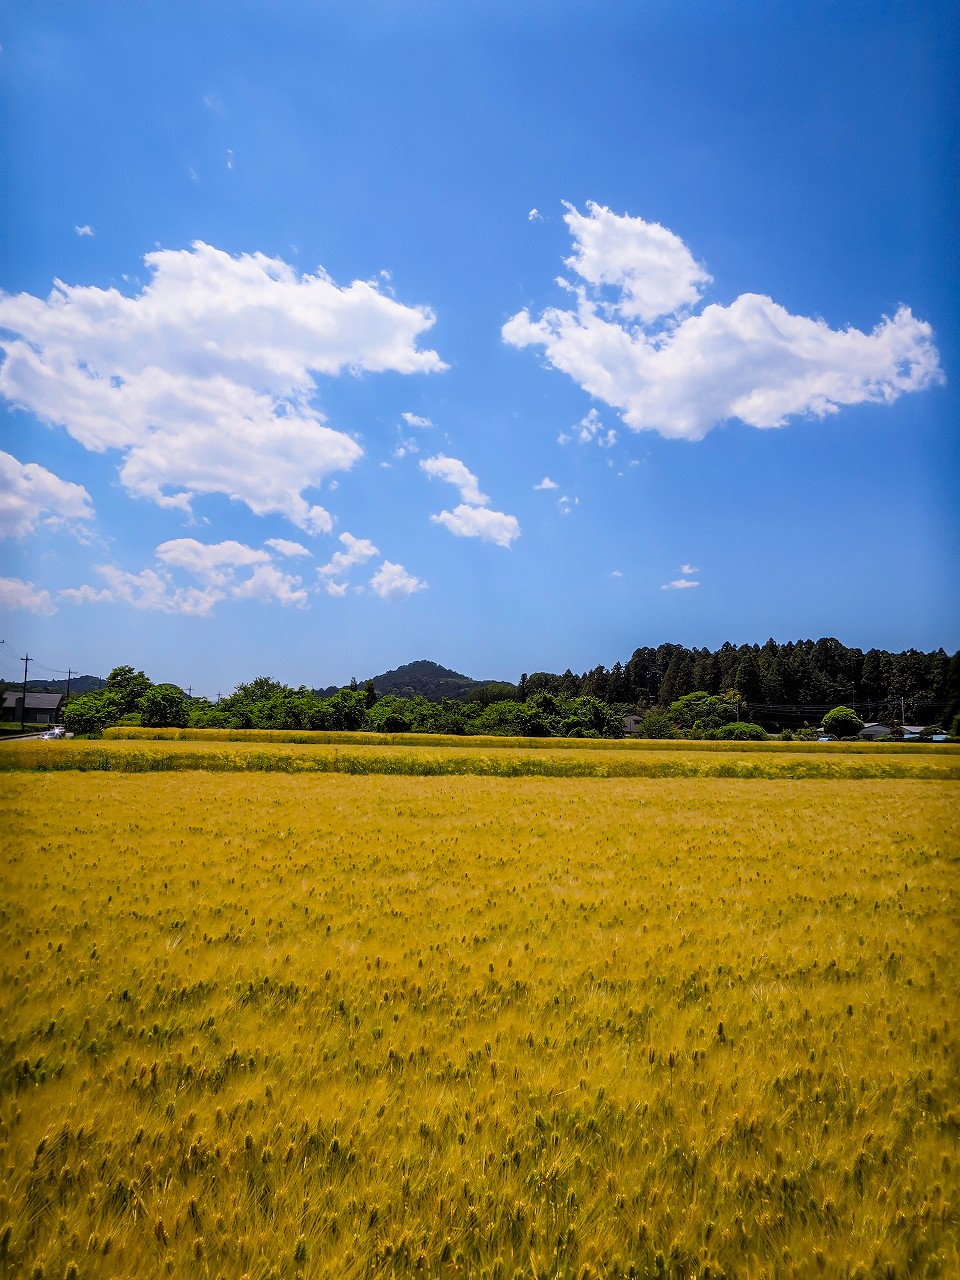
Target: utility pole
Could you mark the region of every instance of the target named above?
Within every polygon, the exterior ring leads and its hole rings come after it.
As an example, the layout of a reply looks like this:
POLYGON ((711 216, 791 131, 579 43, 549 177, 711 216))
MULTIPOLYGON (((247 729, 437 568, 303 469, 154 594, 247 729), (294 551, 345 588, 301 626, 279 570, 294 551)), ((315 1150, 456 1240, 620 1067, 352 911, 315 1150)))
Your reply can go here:
POLYGON ((21 732, 24 731, 26 704, 27 688, 26 690, 28 666, 31 660, 28 654, 24 658, 24 670, 20 724, 21 732))
POLYGON ((66 705, 68 704, 70 695, 70 689, 72 673, 72 669, 68 668, 67 679, 67 685, 64 703, 64 709, 66 709, 66 705))

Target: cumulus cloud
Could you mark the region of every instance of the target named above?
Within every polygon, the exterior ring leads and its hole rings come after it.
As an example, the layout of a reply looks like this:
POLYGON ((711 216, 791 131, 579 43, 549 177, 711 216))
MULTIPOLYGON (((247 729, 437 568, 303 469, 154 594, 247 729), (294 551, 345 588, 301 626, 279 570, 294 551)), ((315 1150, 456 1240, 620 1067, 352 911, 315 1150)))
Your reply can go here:
MULTIPOLYGON (((232 540, 208 544, 193 538, 179 538, 159 544, 155 551, 156 566, 133 573, 111 564, 97 565, 97 571, 108 585, 99 590, 88 584, 62 590, 59 597, 75 605, 95 603, 124 603, 143 610, 197 617, 211 616, 218 604, 227 599, 248 600, 302 607, 308 602, 308 593, 301 585, 301 579, 278 568, 266 546, 257 549, 232 540), (178 582, 175 574, 185 575, 194 582, 178 582)), ((300 545, 273 539, 287 547, 300 545)), ((304 547, 294 554, 310 554, 304 547)))
POLYGON ((277 603, 283 606, 294 605, 300 607, 305 606, 308 598, 307 591, 299 586, 301 579, 285 573, 272 564, 257 566, 249 577, 232 587, 231 593, 234 598, 256 600, 262 603, 277 603))
POLYGON ((170 567, 182 569, 207 584, 219 586, 225 586, 233 580, 236 570, 269 562, 271 558, 269 552, 263 549, 255 549, 235 541, 229 540, 213 544, 206 544, 192 538, 180 538, 164 542, 157 546, 155 555, 158 561, 170 567))
POLYGON ((516 517, 483 507, 461 504, 452 511, 444 511, 430 517, 431 521, 444 527, 457 537, 477 537, 508 549, 511 544, 520 534, 520 526, 516 517))
POLYGON ((452 511, 445 510, 430 517, 431 522, 442 526, 457 537, 476 537, 507 548, 520 535, 520 527, 516 517, 488 509, 489 497, 480 491, 477 477, 459 460, 440 455, 420 462, 420 466, 430 476, 442 479, 458 487, 463 502, 452 511))
POLYGON ((0 451, 0 537, 21 537, 31 533, 39 521, 48 527, 76 530, 76 522, 90 521, 94 516, 89 493, 82 485, 63 480, 39 464, 33 463, 22 464, 10 454, 0 451))
POLYGON ((431 478, 435 477, 446 481, 459 488, 463 502, 484 507, 490 499, 480 491, 477 477, 467 469, 464 463, 454 458, 441 455, 421 461, 420 466, 431 478))
POLYGON ((684 578, 680 578, 664 585, 660 588, 663 590, 673 590, 693 588, 699 587, 700 583, 697 581, 684 578))
POLYGON ((662 227, 590 204, 585 215, 570 207, 565 217, 574 239, 574 254, 565 261, 580 281, 564 282, 576 301, 569 309, 548 308, 536 319, 524 308, 502 326, 503 340, 517 347, 542 346, 549 362, 601 402, 619 410, 624 422, 634 430, 655 430, 667 438, 699 440, 720 423, 733 417, 757 428, 777 428, 796 415, 826 416, 845 406, 866 402, 890 403, 904 393, 944 382, 930 327, 903 305, 868 333, 852 328, 833 330, 822 320, 793 315, 764 294, 742 294, 729 305, 711 304, 692 312, 710 278, 678 237, 662 227))
POLYGON ((0 577, 0 609, 11 611, 18 610, 48 615, 56 611, 48 591, 37 587, 35 583, 15 578, 0 577))
POLYGON ((647 324, 658 317, 670 315, 699 301, 702 288, 712 280, 679 237, 659 224, 649 223, 638 217, 620 216, 593 202, 588 202, 586 216, 567 203, 564 217, 573 238, 574 252, 565 262, 580 278, 599 291, 604 286, 612 286, 617 294, 605 307, 612 313, 647 324))
MULTIPOLYGON (((126 571, 114 565, 97 565, 97 572, 106 580, 110 602, 126 603, 136 608, 163 613, 205 617, 211 615, 216 604, 224 598, 225 592, 214 586, 204 588, 175 586, 169 574, 148 568, 137 574, 126 571)), ((89 593, 85 602, 79 599, 83 586, 75 591, 74 603, 89 602, 89 593)))
POLYGON ((428 308, 404 306, 363 280, 340 288, 324 272, 302 275, 282 260, 257 253, 233 256, 198 241, 188 250, 157 250, 144 257, 152 278, 136 295, 57 282, 48 299, 0 294, 0 346, 6 355, 0 371, 0 396, 65 429, 87 449, 121 451, 120 479, 130 494, 187 511, 196 495, 218 493, 243 503, 257 515, 279 514, 310 533, 331 531, 330 515, 304 495, 338 471, 349 469, 363 454, 360 445, 346 433, 330 428, 311 402, 319 375, 390 371, 408 374, 445 369, 436 351, 418 348, 418 338, 435 320, 428 308))
POLYGON ((384 600, 393 601, 405 599, 418 592, 427 588, 427 583, 406 572, 402 565, 385 560, 379 569, 371 578, 369 584, 374 593, 384 600))
POLYGON ((560 486, 547 476, 545 476, 542 481, 533 486, 534 490, 541 491, 555 490, 560 486))
MULTIPOLYGON (((356 565, 364 563, 378 554, 378 548, 368 539, 359 539, 345 531, 339 538, 345 550, 335 552, 330 561, 316 570, 320 578, 330 580, 343 577, 356 565)), ((342 591, 337 590, 329 593, 343 595, 342 591)))
POLYGON ((95 233, 92 227, 87 224, 82 225, 75 225, 75 234, 80 237, 93 237, 95 233))
POLYGON ((434 425, 431 419, 427 417, 419 416, 409 412, 403 412, 401 416, 408 426, 423 429, 430 428, 434 425))
POLYGON ((681 566, 680 572, 684 575, 692 575, 700 571, 697 567, 686 564, 681 566))
POLYGON ((528 221, 542 221, 543 217, 535 207, 528 212, 528 221))

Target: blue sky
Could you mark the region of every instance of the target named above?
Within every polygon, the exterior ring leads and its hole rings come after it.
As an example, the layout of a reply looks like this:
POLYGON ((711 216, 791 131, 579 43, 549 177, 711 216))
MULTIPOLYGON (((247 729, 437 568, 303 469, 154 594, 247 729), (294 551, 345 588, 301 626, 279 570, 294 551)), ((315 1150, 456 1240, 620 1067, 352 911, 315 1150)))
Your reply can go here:
POLYGON ((10 2, 1 20, 0 330, 2 675, 16 679, 26 650, 46 669, 103 673, 123 662, 213 696, 259 674, 322 687, 427 657, 482 679, 615 663, 643 644, 716 645, 831 636, 861 648, 960 647, 957 581, 957 4, 585 2, 113 3, 10 2))

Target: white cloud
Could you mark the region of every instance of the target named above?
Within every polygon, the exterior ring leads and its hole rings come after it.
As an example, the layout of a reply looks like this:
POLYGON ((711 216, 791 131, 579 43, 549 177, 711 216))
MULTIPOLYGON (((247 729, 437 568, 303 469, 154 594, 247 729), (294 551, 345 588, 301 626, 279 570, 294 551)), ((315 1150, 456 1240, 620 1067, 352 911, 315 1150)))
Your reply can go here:
POLYGON ((0 609, 12 611, 19 610, 48 615, 55 611, 49 592, 39 588, 32 582, 14 578, 0 577, 0 609))
POLYGON ((95 233, 93 228, 87 224, 75 226, 75 233, 80 237, 93 237, 95 233))
POLYGON ((610 575, 615 578, 623 578, 623 573, 619 570, 613 570, 610 575))
POLYGON ((289 557, 312 556, 311 551, 300 543, 280 538, 272 538, 266 540, 264 545, 272 548, 282 555, 289 557))
POLYGON ((45 526, 75 530, 75 522, 93 520, 94 514, 89 493, 83 486, 64 480, 37 463, 22 464, 10 454, 0 451, 0 537, 28 535, 42 518, 45 526))
MULTIPOLYGON (((617 430, 613 428, 605 430, 599 414, 595 408, 591 408, 587 414, 572 429, 575 433, 575 437, 580 443, 588 443, 595 440, 601 448, 610 448, 617 442, 617 430)), ((561 432, 558 437, 558 443, 566 445, 574 436, 565 432, 561 432)))
POLYGON ((427 583, 407 573, 402 565, 385 560, 378 571, 371 577, 369 585, 380 598, 391 601, 405 599, 417 592, 427 588, 427 583))
POLYGON ((535 207, 528 212, 528 221, 542 221, 543 217, 535 207))
MULTIPOLYGON (((170 574, 147 568, 137 575, 108 564, 97 566, 97 571, 106 581, 113 601, 129 604, 135 608, 171 614, 206 617, 211 615, 215 605, 225 597, 224 591, 214 585, 204 588, 174 586, 170 574)), ((83 586, 76 591, 84 591, 83 586)))
POLYGON ((285 262, 257 253, 235 257, 197 241, 190 250, 159 250, 144 257, 152 278, 136 296, 58 282, 48 299, 0 294, 0 326, 12 336, 0 339, 6 357, 0 371, 0 396, 62 427, 90 451, 121 450, 120 479, 131 494, 186 511, 197 494, 224 493, 259 515, 280 514, 310 533, 330 531, 330 514, 304 496, 334 472, 348 469, 363 455, 360 445, 347 434, 330 428, 311 403, 317 376, 354 372, 430 372, 446 368, 435 351, 418 349, 417 340, 435 319, 426 307, 405 307, 363 280, 340 288, 323 273, 302 276, 285 262))
POLYGON ((307 591, 300 587, 301 578, 284 573, 273 564, 257 565, 250 577, 234 585, 231 589, 231 595, 238 599, 252 599, 264 603, 278 603, 283 606, 295 605, 299 607, 305 606, 308 598, 307 591))
POLYGON ((542 491, 555 490, 560 486, 547 476, 545 476, 542 481, 534 485, 533 487, 535 491, 542 491))
POLYGON ((698 581, 682 578, 665 584, 660 588, 663 590, 673 590, 699 587, 700 583, 698 581))
POLYGON ((332 581, 328 581, 324 584, 326 592, 334 597, 341 597, 345 596, 348 588, 347 582, 339 583, 332 581))
POLYGON ((488 509, 490 499, 480 491, 477 478, 457 459, 440 455, 420 462, 420 466, 431 477, 436 476, 458 487, 463 501, 452 512, 445 510, 430 517, 431 522, 442 526, 457 537, 476 537, 506 548, 521 534, 517 517, 488 509))
POLYGON ((490 499, 480 491, 477 477, 458 459, 440 455, 421 461, 420 466, 431 478, 436 477, 446 481, 459 488, 463 502, 484 507, 490 499))
POLYGON ((330 561, 316 570, 320 578, 329 579, 344 576, 354 566, 365 562, 378 554, 378 548, 368 539, 359 539, 345 531, 339 538, 345 549, 334 553, 330 561))
POLYGON ((236 569, 268 563, 271 558, 269 552, 252 548, 238 542, 229 540, 214 544, 204 544, 193 538, 181 538, 162 543, 156 547, 156 559, 166 566, 181 569, 208 585, 225 586, 233 581, 236 569))
POLYGON ((66 588, 58 592, 58 597, 73 605, 81 605, 95 603, 110 603, 114 601, 114 597, 108 588, 97 589, 87 584, 77 588, 66 588))
MULTIPOLYGON (((210 617, 219 603, 229 598, 303 607, 309 598, 300 578, 287 574, 277 567, 266 547, 259 549, 231 540, 208 545, 190 537, 162 542, 155 551, 157 566, 132 573, 110 564, 97 566, 97 571, 107 582, 107 587, 99 591, 88 584, 59 592, 62 598, 75 605, 103 602, 125 603, 144 610, 189 616, 210 617), (174 571, 189 575, 197 584, 182 585, 175 580, 174 571)), ((309 554, 307 549, 281 539, 272 539, 284 548, 300 548, 293 552, 276 548, 280 554, 309 554)))
POLYGON ((477 537, 503 547, 508 547, 520 534, 520 526, 516 517, 482 507, 460 504, 451 512, 446 510, 430 517, 431 522, 442 525, 455 535, 461 537, 477 537))
POLYGON ((682 240, 666 228, 638 217, 620 216, 593 202, 588 202, 586 216, 567 203, 564 217, 573 238, 575 252, 564 263, 596 290, 608 285, 619 291, 616 300, 606 305, 612 313, 647 324, 658 317, 670 315, 699 301, 703 287, 712 279, 695 260, 682 240))
POLYGON ((681 566, 680 572, 684 575, 689 576, 699 572, 697 567, 686 564, 681 566))
POLYGON ((430 428, 434 425, 431 419, 427 417, 419 416, 409 412, 403 412, 401 416, 408 426, 425 429, 430 428))
POLYGON ((573 509, 581 503, 579 497, 571 497, 563 494, 558 500, 558 506, 562 515, 566 516, 570 515, 573 509))
POLYGON ((757 428, 779 427, 795 414, 823 417, 851 404, 894 401, 899 395, 944 382, 930 328, 903 305, 868 334, 852 328, 833 330, 822 320, 793 315, 764 295, 743 294, 727 306, 711 303, 696 314, 685 314, 709 279, 674 233, 638 218, 620 217, 591 203, 587 216, 569 208, 566 219, 574 235, 575 251, 567 264, 587 283, 567 286, 576 296, 575 309, 549 308, 536 320, 524 309, 502 326, 503 340, 518 347, 543 346, 548 360, 598 400, 621 411, 624 422, 635 430, 655 430, 667 438, 700 440, 717 424, 733 417, 757 428), (600 292, 603 285, 617 292, 613 302, 605 302, 600 292), (664 316, 660 329, 648 333, 643 325, 664 316))

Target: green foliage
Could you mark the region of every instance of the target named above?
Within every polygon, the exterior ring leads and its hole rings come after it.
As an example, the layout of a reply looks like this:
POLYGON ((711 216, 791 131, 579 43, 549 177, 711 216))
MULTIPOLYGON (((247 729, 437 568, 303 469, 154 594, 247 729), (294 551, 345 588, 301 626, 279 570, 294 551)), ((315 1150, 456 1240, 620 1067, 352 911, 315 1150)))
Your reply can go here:
POLYGON ((640 737, 650 739, 660 740, 674 737, 676 733, 672 717, 659 712, 650 712, 641 721, 638 732, 640 737))
POLYGON ((140 700, 152 686, 153 682, 142 671, 136 671, 130 666, 118 666, 111 671, 106 680, 106 691, 119 697, 123 715, 136 711, 140 700))
POLYGON ((713 696, 700 690, 686 695, 671 703, 668 712, 670 720, 678 729, 687 730, 695 729, 703 735, 736 719, 736 705, 728 699, 713 696))
POLYGON ((138 701, 137 707, 140 714, 141 724, 146 727, 186 727, 189 718, 188 701, 182 690, 171 684, 160 684, 149 688, 138 701))
POLYGON ((823 717, 822 726, 826 732, 833 734, 839 738, 856 736, 863 727, 863 721, 858 714, 847 706, 839 706, 834 708, 823 717))
POLYGON ((724 741, 766 741, 769 736, 761 726, 749 722, 735 721, 708 731, 704 736, 709 739, 724 741))
POLYGON ((124 713, 124 705, 120 694, 109 689, 98 693, 89 693, 73 699, 67 704, 64 715, 65 726, 68 732, 79 735, 99 734, 106 728, 120 720, 124 713))

